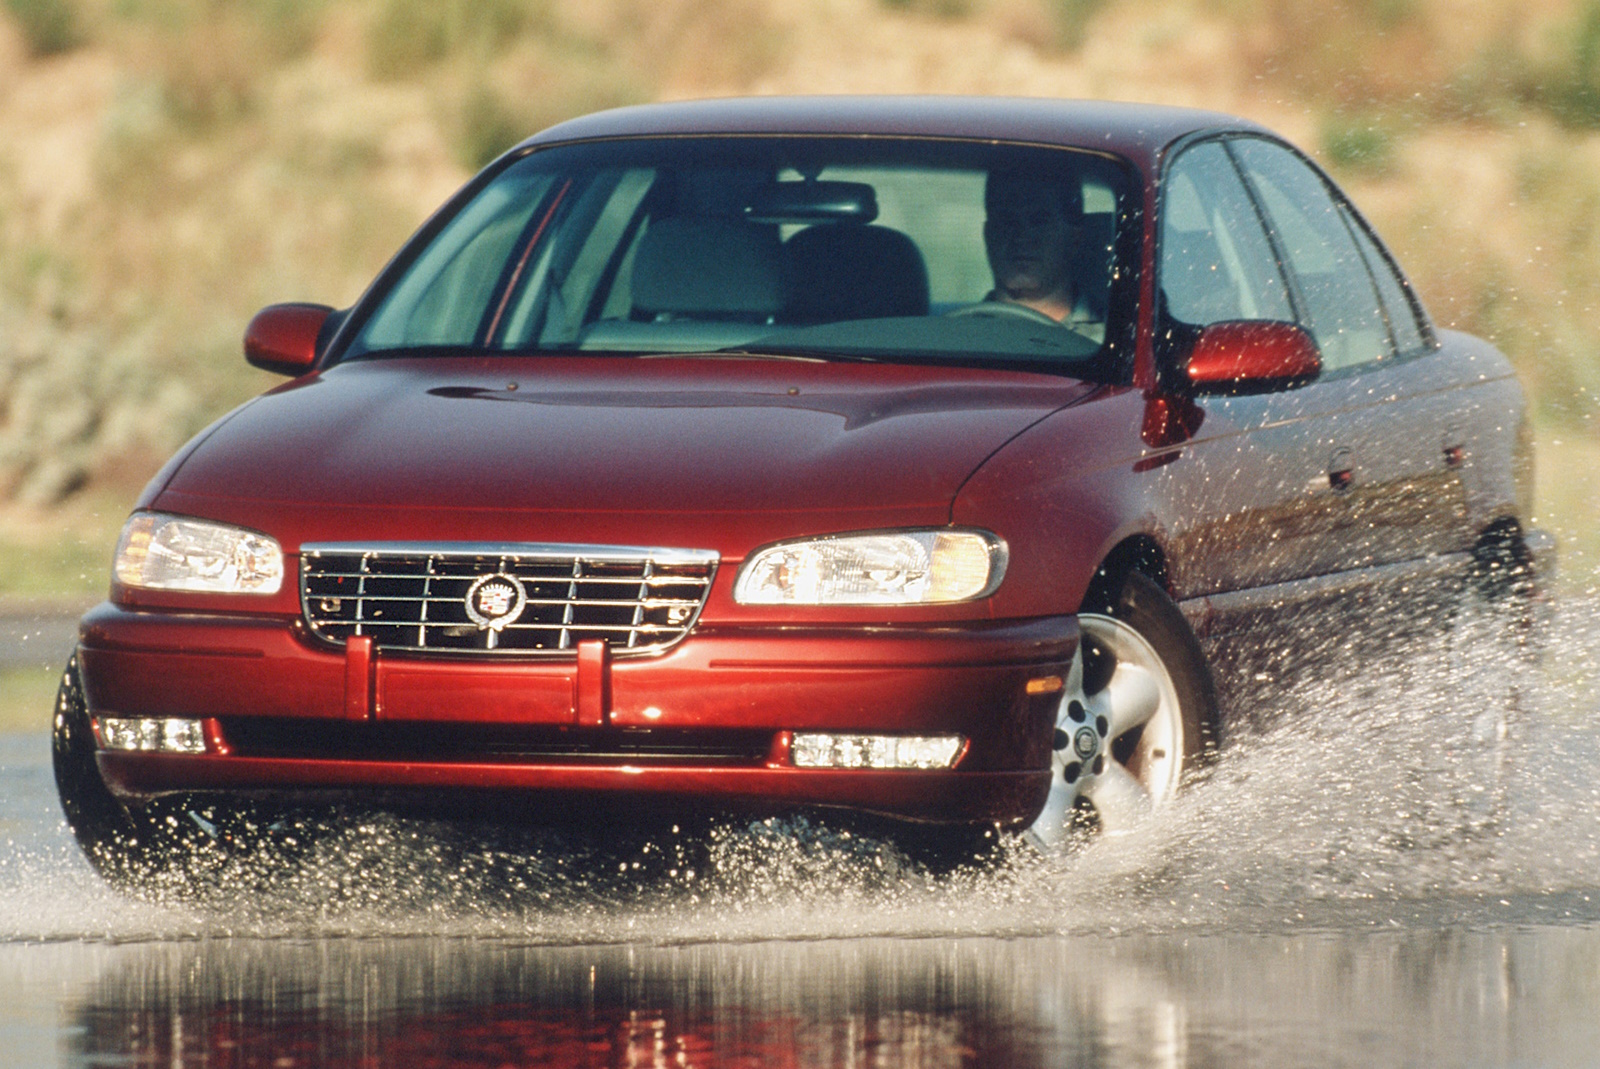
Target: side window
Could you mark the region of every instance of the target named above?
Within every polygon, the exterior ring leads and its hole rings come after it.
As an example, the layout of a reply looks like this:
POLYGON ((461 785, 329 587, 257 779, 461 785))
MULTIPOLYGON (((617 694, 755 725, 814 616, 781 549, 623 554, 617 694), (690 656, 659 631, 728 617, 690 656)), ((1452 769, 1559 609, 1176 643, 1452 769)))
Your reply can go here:
POLYGON ((1230 159, 1219 143, 1207 141, 1184 152, 1167 170, 1164 185, 1158 280, 1170 316, 1198 327, 1221 321, 1243 319, 1294 319, 1284 280, 1257 213, 1230 159))
POLYGON ((1378 289, 1397 351, 1404 356, 1418 352, 1427 347, 1427 336, 1418 320, 1416 311, 1395 268, 1379 249, 1373 238, 1361 223, 1345 211, 1346 222, 1355 237, 1378 289))
POLYGON ((1317 174, 1284 147, 1254 138, 1240 138, 1230 143, 1260 201, 1274 235, 1298 283, 1304 303, 1305 324, 1321 349, 1324 367, 1334 371, 1380 361, 1393 354, 1389 331, 1367 263, 1357 246, 1343 212, 1317 174))
POLYGON ((444 229, 385 300, 364 331, 366 348, 431 345, 469 345, 475 342, 489 301, 500 282, 507 258, 550 192, 551 180, 547 175, 536 174, 493 184, 444 229))
POLYGON ((613 298, 618 289, 626 290, 627 274, 610 274, 621 256, 620 244, 626 239, 655 177, 655 171, 641 168, 622 171, 602 171, 576 199, 572 214, 552 241, 550 256, 529 269, 514 303, 500 342, 501 348, 519 348, 528 344, 535 329, 539 330, 539 342, 546 344, 566 343, 576 338, 591 305, 601 298, 601 286, 611 281, 613 298), (540 307, 541 297, 548 307, 540 307))

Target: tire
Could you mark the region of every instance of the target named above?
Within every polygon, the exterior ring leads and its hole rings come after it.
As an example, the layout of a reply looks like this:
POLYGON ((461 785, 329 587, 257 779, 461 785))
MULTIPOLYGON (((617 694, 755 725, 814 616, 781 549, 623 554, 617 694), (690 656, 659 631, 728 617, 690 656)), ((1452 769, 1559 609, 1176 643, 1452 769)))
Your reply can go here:
POLYGON ((1078 618, 1082 634, 1081 652, 1064 693, 1054 741, 1054 780, 1045 808, 1027 834, 1041 848, 1056 849, 1090 829, 1116 835, 1130 830, 1145 815, 1166 802, 1202 769, 1221 742, 1215 683, 1201 648, 1179 609, 1154 581, 1134 570, 1107 594, 1086 603, 1078 618))
POLYGON ((67 664, 58 691, 53 727, 52 753, 54 774, 63 811, 71 831, 92 867, 109 883, 123 889, 131 889, 161 865, 166 853, 163 831, 152 819, 131 812, 111 793, 101 777, 95 759, 96 748, 75 656, 67 664))
POLYGON ((128 807, 113 795, 100 775, 95 758, 96 747, 75 655, 66 667, 59 687, 53 727, 52 757, 55 778, 65 819, 88 862, 105 881, 122 891, 157 897, 197 897, 212 891, 233 894, 246 872, 229 866, 230 861, 253 856, 266 863, 255 866, 263 878, 271 880, 275 864, 302 855, 328 823, 314 814, 262 812, 247 804, 180 795, 160 798, 140 807, 128 807))

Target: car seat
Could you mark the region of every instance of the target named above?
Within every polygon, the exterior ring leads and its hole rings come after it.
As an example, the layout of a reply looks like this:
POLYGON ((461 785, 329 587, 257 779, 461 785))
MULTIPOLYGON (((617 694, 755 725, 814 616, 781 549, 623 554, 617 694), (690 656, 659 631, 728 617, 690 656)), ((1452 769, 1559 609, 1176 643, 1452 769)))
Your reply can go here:
POLYGON ((783 307, 785 293, 781 261, 781 246, 775 227, 758 225, 728 217, 669 217, 654 222, 641 237, 633 268, 632 289, 635 318, 664 322, 682 318, 745 322, 769 322, 783 307))
POLYGON ((913 240, 900 231, 876 225, 818 224, 794 233, 783 246, 792 290, 783 317, 786 322, 803 324, 902 316, 926 316, 929 311, 929 277, 923 255, 913 240))

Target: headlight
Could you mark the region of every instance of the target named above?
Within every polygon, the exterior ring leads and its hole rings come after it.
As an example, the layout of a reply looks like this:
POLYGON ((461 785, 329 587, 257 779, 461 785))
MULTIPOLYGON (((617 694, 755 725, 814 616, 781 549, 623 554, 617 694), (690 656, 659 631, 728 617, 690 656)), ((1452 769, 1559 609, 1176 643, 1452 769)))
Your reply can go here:
POLYGON ((136 513, 125 525, 117 549, 114 566, 116 580, 127 587, 190 592, 273 594, 279 591, 284 574, 281 547, 272 538, 239 528, 157 513, 136 513))
POLYGON ((742 604, 843 605, 907 605, 959 602, 991 594, 1003 577, 1007 558, 1004 544, 994 535, 979 531, 942 529, 843 535, 776 544, 754 552, 742 569, 734 587, 734 599, 742 604))

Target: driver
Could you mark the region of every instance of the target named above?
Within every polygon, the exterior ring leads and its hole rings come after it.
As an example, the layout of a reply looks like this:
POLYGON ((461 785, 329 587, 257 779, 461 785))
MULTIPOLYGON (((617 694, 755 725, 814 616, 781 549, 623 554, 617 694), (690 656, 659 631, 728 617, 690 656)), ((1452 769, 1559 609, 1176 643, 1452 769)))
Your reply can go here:
POLYGON ((985 300, 1021 304, 1060 323, 1091 335, 1103 329, 1103 316, 1074 278, 1074 267, 1083 236, 1081 191, 1077 185, 1014 172, 996 172, 989 175, 985 188, 984 242, 996 285, 985 300))

